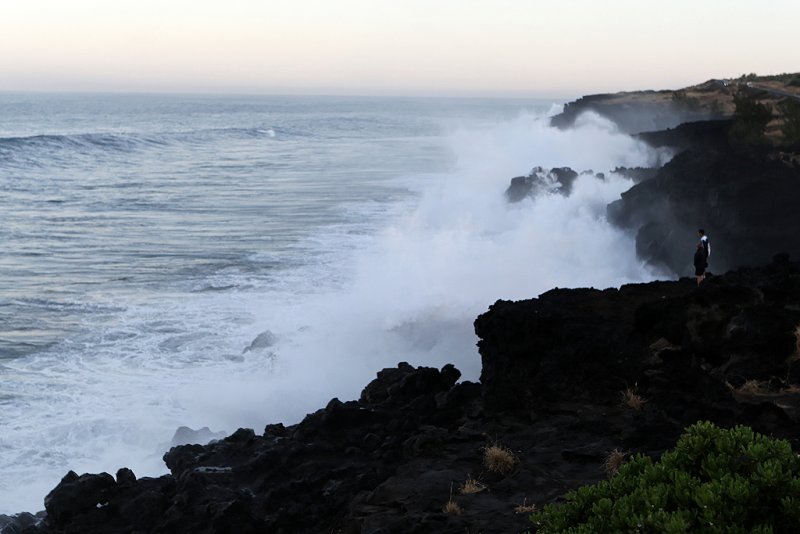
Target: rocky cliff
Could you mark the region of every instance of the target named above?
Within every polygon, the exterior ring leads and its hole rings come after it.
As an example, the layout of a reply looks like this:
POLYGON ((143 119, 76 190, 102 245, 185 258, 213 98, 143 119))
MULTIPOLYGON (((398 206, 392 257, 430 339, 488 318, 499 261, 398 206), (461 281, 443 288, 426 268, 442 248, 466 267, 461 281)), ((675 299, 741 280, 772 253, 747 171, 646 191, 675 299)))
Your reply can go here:
POLYGON ((631 134, 673 128, 685 122, 730 117, 733 112, 733 97, 734 87, 717 80, 712 80, 702 84, 678 90, 640 91, 590 95, 582 97, 565 105, 563 112, 551 118, 551 125, 560 128, 567 128, 572 126, 579 115, 586 112, 594 112, 615 122, 622 132, 631 134))
POLYGON ((779 256, 764 268, 739 270, 712 279, 698 289, 692 280, 630 285, 617 289, 555 289, 529 301, 499 301, 475 321, 483 367, 480 384, 458 381, 459 372, 450 365, 440 370, 404 364, 380 372, 355 401, 334 400, 295 426, 269 425, 262 431, 244 429, 207 445, 184 445, 173 448, 163 457, 171 473, 158 478, 139 478, 125 468, 115 475, 68 473, 45 499, 47 518, 37 526, 9 522, 14 531, 60 533, 138 532, 338 532, 349 533, 432 532, 520 532, 530 528, 527 518, 531 506, 555 501, 569 489, 606 477, 603 464, 611 450, 657 454, 670 447, 685 426, 703 418, 725 426, 744 423, 762 432, 800 443, 796 326, 800 323, 800 264, 779 256), (486 461, 487 448, 495 444, 509 455, 504 469, 486 461))
POLYGON ((775 252, 782 251, 800 258, 800 235, 797 231, 797 208, 800 204, 800 167, 782 158, 779 150, 763 147, 746 147, 728 143, 724 124, 699 123, 683 125, 683 132, 660 132, 643 136, 649 142, 693 147, 681 152, 655 173, 654 177, 636 184, 617 201, 608 206, 608 215, 611 222, 636 233, 636 254, 646 262, 680 275, 690 274, 693 249, 697 228, 704 228, 713 242, 709 268, 712 272, 722 272, 742 266, 764 264, 775 252))

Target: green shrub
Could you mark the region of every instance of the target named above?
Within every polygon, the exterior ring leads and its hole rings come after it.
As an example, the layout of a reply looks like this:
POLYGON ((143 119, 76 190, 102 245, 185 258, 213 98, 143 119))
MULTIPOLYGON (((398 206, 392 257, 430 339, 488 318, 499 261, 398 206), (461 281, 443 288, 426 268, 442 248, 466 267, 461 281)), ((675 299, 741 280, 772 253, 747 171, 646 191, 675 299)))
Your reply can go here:
POLYGON ((764 135, 764 129, 772 118, 772 112, 770 106, 758 102, 754 96, 739 93, 734 95, 735 110, 732 125, 730 131, 731 140, 735 143, 749 145, 765 144, 767 141, 764 135))
POLYGON ((637 455, 624 464, 610 480, 582 487, 566 495, 566 504, 550 505, 530 517, 541 533, 693 532, 760 533, 800 532, 800 461, 787 441, 771 439, 742 426, 729 430, 723 430, 707 422, 700 422, 687 429, 673 450, 665 452, 657 463, 642 455, 637 455))

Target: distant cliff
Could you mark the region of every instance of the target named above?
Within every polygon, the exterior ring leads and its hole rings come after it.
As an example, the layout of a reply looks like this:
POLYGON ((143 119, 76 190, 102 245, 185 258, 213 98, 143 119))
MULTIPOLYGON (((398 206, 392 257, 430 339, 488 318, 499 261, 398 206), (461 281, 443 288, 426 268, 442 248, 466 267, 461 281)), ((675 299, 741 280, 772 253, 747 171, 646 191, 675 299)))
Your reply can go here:
POLYGON ((736 118, 737 112, 736 98, 751 100, 758 106, 762 106, 767 116, 763 125, 763 133, 771 144, 787 143, 795 145, 800 143, 800 73, 771 76, 760 76, 750 75, 728 80, 711 80, 697 85, 675 90, 652 90, 589 95, 566 104, 562 113, 552 117, 551 124, 561 129, 571 127, 582 113, 593 112, 610 119, 625 133, 634 134, 669 129, 688 122, 736 118))
POLYGON ((687 122, 730 117, 734 112, 732 89, 721 82, 710 81, 703 84, 680 90, 643 91, 593 95, 585 96, 567 104, 561 114, 554 116, 551 120, 552 125, 561 128, 571 127, 580 114, 592 111, 609 119, 617 124, 621 131, 631 134, 672 128, 682 123, 687 122))

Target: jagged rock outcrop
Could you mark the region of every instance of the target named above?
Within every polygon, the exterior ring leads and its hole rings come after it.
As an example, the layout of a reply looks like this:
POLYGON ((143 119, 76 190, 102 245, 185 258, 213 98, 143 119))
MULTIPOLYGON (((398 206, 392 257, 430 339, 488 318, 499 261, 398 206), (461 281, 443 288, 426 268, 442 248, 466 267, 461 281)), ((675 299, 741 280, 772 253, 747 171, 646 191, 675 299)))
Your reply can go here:
POLYGON ((684 426, 704 418, 722 425, 745 424, 798 445, 797 404, 797 341, 793 331, 800 321, 800 265, 779 256, 765 268, 741 270, 708 280, 698 289, 692 280, 629 285, 618 289, 552 290, 535 299, 517 302, 499 301, 475 321, 483 365, 481 384, 457 381, 461 373, 449 365, 440 370, 406 364, 380 371, 355 402, 334 400, 296 425, 270 424, 260 435, 246 428, 211 444, 174 446, 164 457, 171 474, 156 478, 139 478, 125 468, 112 476, 68 474, 46 498, 47 518, 41 526, 27 525, 26 532, 78 533, 123 532, 275 532, 412 533, 519 532, 531 529, 526 513, 515 513, 515 505, 552 502, 569 489, 604 478, 603 459, 612 449, 657 454, 670 447, 684 426), (491 472, 482 462, 484 447, 498 441, 514 454, 512 470, 504 473, 491 472), (468 476, 480 480, 487 488, 462 495, 458 489, 468 476), (461 514, 445 513, 442 506, 451 499, 460 505, 461 514), (640 395, 641 404, 623 402, 623 391, 640 395))
MULTIPOLYGON (((780 255, 766 269, 745 269, 710 279, 697 289, 693 280, 627 285, 618 289, 597 289, 552 290, 535 299, 516 302, 499 301, 475 322, 482 358, 481 382, 487 409, 505 412, 531 410, 548 403, 570 400, 610 403, 618 392, 637 383, 644 396, 656 376, 662 385, 673 381, 673 392, 664 392, 666 397, 678 392, 689 379, 702 384, 683 400, 693 406, 738 411, 725 386, 751 380, 765 381, 789 375, 797 348, 794 328, 800 323, 800 271, 797 264, 780 255)), ((676 413, 696 412, 688 404, 676 413)))
MULTIPOLYGON (((510 202, 518 202, 527 197, 535 197, 543 193, 553 193, 567 196, 571 194, 574 182, 580 175, 569 167, 563 167, 548 169, 537 166, 527 175, 512 178, 509 186, 505 192, 506 199, 510 202)), ((603 174, 593 174, 590 170, 580 173, 593 176, 598 179, 604 179, 603 174)))

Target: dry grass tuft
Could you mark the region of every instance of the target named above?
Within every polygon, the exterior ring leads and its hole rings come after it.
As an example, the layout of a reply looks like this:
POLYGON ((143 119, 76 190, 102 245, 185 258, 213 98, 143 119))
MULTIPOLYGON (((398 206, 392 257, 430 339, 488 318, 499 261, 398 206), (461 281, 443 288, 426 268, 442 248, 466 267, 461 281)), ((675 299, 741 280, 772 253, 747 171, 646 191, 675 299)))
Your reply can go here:
POLYGON ((483 463, 485 468, 489 471, 506 475, 512 471, 517 460, 512 452, 497 442, 484 448, 483 463))
POLYGON ((461 515, 463 510, 458 503, 451 499, 443 506, 442 511, 443 512, 450 515, 461 515))
POLYGON ((454 500, 453 495, 453 484, 451 483, 450 491, 450 495, 449 499, 442 509, 442 512, 451 515, 461 515, 463 510, 459 504, 454 500))
POLYGON ((628 387, 625 391, 621 392, 622 400, 622 405, 630 408, 639 412, 643 407, 647 400, 645 399, 637 393, 635 388, 628 387))
POLYGON ((614 475, 624 463, 628 454, 625 452, 615 448, 614 450, 609 453, 605 460, 603 465, 606 473, 609 477, 614 475))
POLYGON ((461 495, 473 494, 478 493, 485 490, 487 487, 486 485, 473 478, 468 476, 465 482, 460 485, 459 491, 461 495))
POLYGON ((525 497, 522 504, 518 505, 513 509, 516 514, 530 514, 536 511, 536 505, 532 503, 528 504, 525 497))

